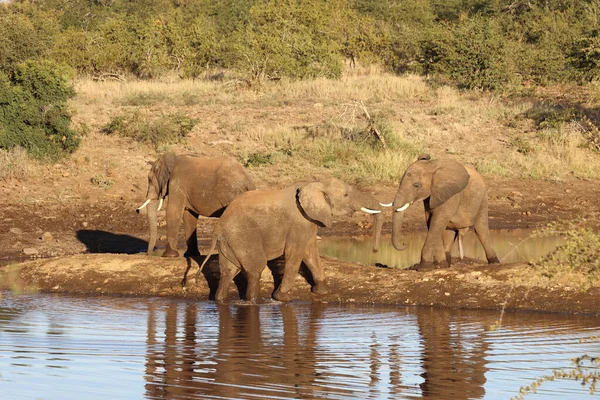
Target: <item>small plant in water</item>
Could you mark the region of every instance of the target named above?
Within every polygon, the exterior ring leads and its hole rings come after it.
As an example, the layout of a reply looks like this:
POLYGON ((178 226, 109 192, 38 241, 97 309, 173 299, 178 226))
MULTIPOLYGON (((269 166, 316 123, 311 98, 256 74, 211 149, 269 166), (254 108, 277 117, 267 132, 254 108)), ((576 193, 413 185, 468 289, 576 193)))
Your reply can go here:
POLYGON ((593 395, 596 391, 598 381, 600 378, 600 358, 587 355, 583 355, 572 360, 574 368, 557 370, 553 370, 551 375, 547 375, 537 379, 529 385, 521 387, 519 395, 512 398, 511 400, 523 400, 525 396, 531 393, 536 393, 537 390, 543 383, 558 380, 569 380, 580 381, 583 387, 589 386, 589 393, 593 395))

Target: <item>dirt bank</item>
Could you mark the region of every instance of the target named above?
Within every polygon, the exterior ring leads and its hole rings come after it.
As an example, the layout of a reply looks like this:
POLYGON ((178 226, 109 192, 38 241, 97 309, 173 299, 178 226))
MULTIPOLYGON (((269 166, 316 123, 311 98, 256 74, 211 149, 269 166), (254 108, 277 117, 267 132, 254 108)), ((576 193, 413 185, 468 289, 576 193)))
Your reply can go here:
MULTIPOLYGON (((414 271, 361 266, 323 257, 330 287, 330 294, 318 296, 311 294, 309 283, 299 274, 293 290, 294 299, 359 304, 417 305, 429 305, 459 308, 521 310, 597 314, 600 297, 600 287, 581 290, 564 285, 539 280, 537 271, 525 264, 516 264, 496 266, 466 264, 426 273, 414 271)), ((197 285, 193 279, 197 266, 193 260, 186 292, 179 286, 189 264, 182 258, 174 260, 140 255, 104 254, 82 254, 27 262, 5 268, 1 281, 3 286, 48 292, 59 292, 106 295, 151 295, 181 297, 206 300, 215 292, 218 279, 218 266, 216 256, 212 257, 197 285)), ((261 292, 266 301, 273 288, 273 277, 270 269, 265 269, 262 278, 261 292)), ((233 301, 239 298, 237 289, 233 284, 229 299, 233 301)))

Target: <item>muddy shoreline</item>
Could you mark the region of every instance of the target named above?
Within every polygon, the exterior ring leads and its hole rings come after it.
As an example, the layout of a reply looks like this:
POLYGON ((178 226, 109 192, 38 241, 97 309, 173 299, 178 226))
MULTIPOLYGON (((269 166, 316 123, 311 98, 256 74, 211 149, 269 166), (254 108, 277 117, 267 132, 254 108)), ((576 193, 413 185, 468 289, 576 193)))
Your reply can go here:
MULTIPOLYGON (((594 287, 583 290, 553 283, 542 284, 535 279, 537 272, 527 264, 508 264, 497 266, 464 263, 450 268, 427 272, 382 268, 352 264, 328 257, 322 257, 330 288, 329 294, 317 296, 312 294, 307 280, 298 274, 292 293, 295 300, 348 304, 414 306, 420 305, 459 308, 516 311, 535 311, 599 315, 600 288, 594 287)), ((100 295, 157 296, 207 300, 214 294, 218 280, 218 262, 216 256, 212 256, 197 284, 194 279, 197 266, 193 260, 186 291, 181 288, 181 281, 189 264, 185 258, 166 259, 141 255, 107 254, 82 254, 26 262, 5 267, 2 272, 0 287, 22 291, 100 295)), ((266 268, 261 278, 261 302, 268 301, 273 287, 273 274, 266 268)), ((228 301, 239 300, 239 290, 233 284, 228 301)))

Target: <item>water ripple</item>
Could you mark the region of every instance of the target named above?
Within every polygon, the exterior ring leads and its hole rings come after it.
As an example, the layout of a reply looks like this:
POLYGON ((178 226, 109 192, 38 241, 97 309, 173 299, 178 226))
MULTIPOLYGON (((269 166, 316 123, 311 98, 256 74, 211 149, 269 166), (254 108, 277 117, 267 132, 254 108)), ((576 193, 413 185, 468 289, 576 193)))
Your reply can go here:
MULTIPOLYGON (((438 399, 481 398, 510 398, 518 393, 519 387, 558 368, 569 368, 571 358, 587 353, 597 355, 600 318, 546 314, 504 313, 501 327, 497 325, 499 313, 428 308, 349 307, 304 303, 251 306, 233 304, 223 306, 208 302, 110 297, 71 297, 51 295, 14 295, 4 292, 0 305, 0 391, 6 399, 122 398, 173 399, 297 399, 386 399, 431 397, 438 399)), ((545 386, 534 398, 589 398, 589 393, 576 382, 556 382, 545 386)))

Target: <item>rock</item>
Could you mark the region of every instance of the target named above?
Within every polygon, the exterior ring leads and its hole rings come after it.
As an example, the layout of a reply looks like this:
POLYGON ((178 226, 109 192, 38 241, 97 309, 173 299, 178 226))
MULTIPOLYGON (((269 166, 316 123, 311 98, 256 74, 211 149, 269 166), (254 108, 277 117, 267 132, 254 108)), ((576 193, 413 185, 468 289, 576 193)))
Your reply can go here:
POLYGON ((82 225, 84 228, 88 227, 89 223, 88 225, 88 222, 84 221, 83 223, 82 221, 82 225))
POLYGON ((49 232, 45 232, 41 235, 40 239, 43 241, 49 241, 53 240, 53 237, 51 233, 49 232))
POLYGON ((25 255, 31 256, 39 254, 38 250, 35 248, 25 248, 22 250, 25 255))
POLYGON ((23 233, 22 229, 16 227, 14 228, 10 228, 9 231, 10 233, 19 235, 23 233))

